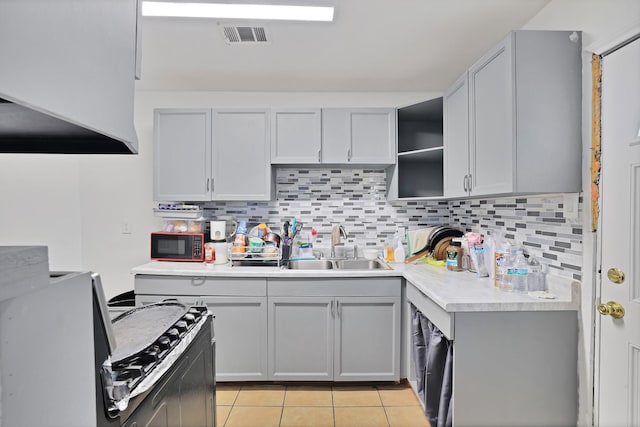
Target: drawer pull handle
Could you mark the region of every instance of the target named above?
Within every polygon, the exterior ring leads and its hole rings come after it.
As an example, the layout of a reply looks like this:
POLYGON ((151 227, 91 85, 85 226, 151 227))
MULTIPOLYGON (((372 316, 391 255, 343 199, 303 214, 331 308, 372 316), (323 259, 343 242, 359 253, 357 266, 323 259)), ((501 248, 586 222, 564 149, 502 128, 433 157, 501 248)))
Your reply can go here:
POLYGON ((206 279, 205 277, 193 277, 191 280, 191 284, 194 286, 201 286, 205 283, 206 279))

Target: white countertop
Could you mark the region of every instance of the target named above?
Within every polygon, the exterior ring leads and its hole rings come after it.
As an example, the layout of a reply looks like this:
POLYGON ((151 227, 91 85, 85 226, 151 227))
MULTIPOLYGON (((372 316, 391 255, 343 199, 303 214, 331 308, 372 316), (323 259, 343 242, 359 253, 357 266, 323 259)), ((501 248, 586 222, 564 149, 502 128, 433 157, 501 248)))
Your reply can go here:
POLYGON ((523 294, 502 291, 493 287, 493 280, 489 278, 477 278, 474 272, 453 272, 442 268, 419 263, 409 264, 391 264, 392 270, 290 270, 274 267, 248 267, 185 262, 169 262, 153 261, 131 269, 133 274, 150 275, 198 276, 266 278, 301 277, 313 278, 340 277, 350 278, 357 277, 402 277, 441 307, 448 312, 509 311, 555 311, 578 310, 580 298, 580 282, 559 276, 547 275, 547 284, 550 292, 558 298, 552 299, 542 299, 523 294))

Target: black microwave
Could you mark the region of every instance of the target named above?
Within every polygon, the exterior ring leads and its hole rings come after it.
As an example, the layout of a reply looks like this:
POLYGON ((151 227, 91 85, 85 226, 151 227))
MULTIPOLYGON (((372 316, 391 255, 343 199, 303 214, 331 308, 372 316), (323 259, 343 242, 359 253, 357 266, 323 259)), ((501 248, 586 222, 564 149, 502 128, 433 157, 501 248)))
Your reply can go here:
POLYGON ((151 259, 155 260, 170 261, 183 261, 204 262, 204 233, 170 232, 151 232, 151 259))

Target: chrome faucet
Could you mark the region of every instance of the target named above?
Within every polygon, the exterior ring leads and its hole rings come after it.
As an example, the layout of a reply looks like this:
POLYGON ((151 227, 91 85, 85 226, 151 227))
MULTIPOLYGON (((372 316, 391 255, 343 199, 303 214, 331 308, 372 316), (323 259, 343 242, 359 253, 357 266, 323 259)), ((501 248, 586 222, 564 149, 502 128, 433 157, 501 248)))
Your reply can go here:
POLYGON ((335 246, 340 243, 341 235, 344 239, 348 237, 348 234, 342 225, 338 224, 333 224, 331 234, 331 258, 333 259, 336 257, 335 252, 335 246))

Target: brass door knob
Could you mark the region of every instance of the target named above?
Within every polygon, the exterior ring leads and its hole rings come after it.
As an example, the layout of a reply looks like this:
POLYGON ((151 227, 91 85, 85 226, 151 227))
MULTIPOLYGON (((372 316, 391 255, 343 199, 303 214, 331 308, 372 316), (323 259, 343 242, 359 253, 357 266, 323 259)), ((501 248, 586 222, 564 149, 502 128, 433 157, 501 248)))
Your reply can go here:
POLYGON ((616 319, 620 319, 620 318, 624 317, 625 311, 622 305, 614 301, 610 301, 605 304, 598 304, 598 310, 601 315, 609 315, 616 319))
POLYGON ((614 283, 619 284, 623 282, 625 278, 624 272, 618 268, 610 268, 607 272, 607 276, 610 281, 614 283))

